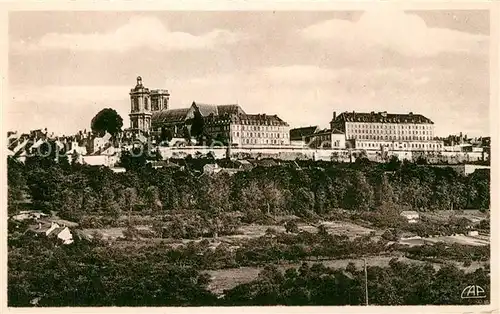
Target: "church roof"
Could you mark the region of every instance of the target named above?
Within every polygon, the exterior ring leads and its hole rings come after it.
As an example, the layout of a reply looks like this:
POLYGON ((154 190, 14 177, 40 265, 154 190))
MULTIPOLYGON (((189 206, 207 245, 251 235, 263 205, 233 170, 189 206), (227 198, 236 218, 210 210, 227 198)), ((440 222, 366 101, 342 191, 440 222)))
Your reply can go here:
POLYGON ((171 123, 176 123, 183 122, 188 119, 188 115, 192 107, 197 107, 207 123, 220 123, 229 121, 245 124, 274 125, 287 126, 288 124, 276 115, 256 114, 246 114, 240 106, 235 104, 225 105, 214 105, 197 103, 193 102, 192 106, 189 108, 173 109, 164 110, 152 113, 152 124, 171 123))
POLYGON ((227 115, 236 114, 246 114, 243 110, 239 105, 235 104, 216 105, 212 104, 208 104, 193 102, 193 106, 196 106, 204 117, 211 115, 209 114, 218 115, 222 115, 229 114, 227 115))
POLYGON ((206 104, 197 103, 193 103, 193 106, 196 106, 199 110, 201 114, 203 117, 207 116, 211 114, 216 115, 218 115, 218 109, 216 105, 206 104))
POLYGON ((246 114, 240 106, 236 104, 231 104, 229 105, 219 105, 217 106, 218 112, 219 115, 228 114, 246 114))
POLYGON ((185 120, 188 112, 190 108, 182 108, 178 109, 173 109, 163 110, 158 112, 154 112, 152 115, 152 123, 166 123, 181 122, 185 120))

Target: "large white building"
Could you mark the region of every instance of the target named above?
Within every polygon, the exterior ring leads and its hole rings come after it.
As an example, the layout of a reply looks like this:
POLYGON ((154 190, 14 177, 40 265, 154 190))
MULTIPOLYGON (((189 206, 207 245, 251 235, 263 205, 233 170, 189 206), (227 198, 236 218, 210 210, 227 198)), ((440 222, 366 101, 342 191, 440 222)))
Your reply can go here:
POLYGON ((352 112, 344 112, 337 116, 334 111, 333 118, 330 123, 331 129, 335 129, 345 133, 346 146, 354 149, 371 150, 378 150, 383 149, 392 150, 415 151, 442 151, 444 146, 442 141, 435 139, 434 132, 434 122, 422 115, 410 112, 409 114, 390 114, 383 112, 359 113, 354 111, 352 112))

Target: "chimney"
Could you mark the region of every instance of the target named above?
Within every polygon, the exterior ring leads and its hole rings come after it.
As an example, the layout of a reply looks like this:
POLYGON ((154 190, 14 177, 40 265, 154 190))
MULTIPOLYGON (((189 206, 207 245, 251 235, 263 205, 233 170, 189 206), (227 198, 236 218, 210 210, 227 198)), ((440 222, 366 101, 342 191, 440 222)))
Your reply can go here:
POLYGON ((336 111, 333 111, 333 120, 332 118, 333 121, 336 120, 336 111))

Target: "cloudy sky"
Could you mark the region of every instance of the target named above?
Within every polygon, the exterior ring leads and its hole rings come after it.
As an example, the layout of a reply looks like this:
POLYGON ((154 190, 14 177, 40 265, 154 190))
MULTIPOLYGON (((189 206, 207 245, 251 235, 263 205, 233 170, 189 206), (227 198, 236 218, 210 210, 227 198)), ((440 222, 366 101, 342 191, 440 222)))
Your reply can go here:
POLYGON ((129 91, 135 84, 136 76, 141 75, 147 88, 168 88, 171 93, 171 108, 187 107, 193 101, 224 104, 239 103, 247 113, 277 114, 294 127, 309 125, 327 126, 333 111, 385 111, 397 113, 420 112, 435 122, 437 135, 463 132, 473 136, 489 135, 489 11, 427 11, 407 12, 386 8, 374 11, 265 12, 10 12, 9 19, 9 103, 4 112, 8 128, 22 131, 45 127, 57 133, 69 134, 89 127, 91 118, 103 107, 112 107, 120 113, 128 127, 129 91))

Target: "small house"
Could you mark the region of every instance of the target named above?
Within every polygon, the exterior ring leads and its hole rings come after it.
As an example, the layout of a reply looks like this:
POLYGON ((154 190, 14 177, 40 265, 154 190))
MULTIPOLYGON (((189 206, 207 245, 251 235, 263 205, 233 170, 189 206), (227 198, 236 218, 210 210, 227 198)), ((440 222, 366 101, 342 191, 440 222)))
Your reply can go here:
POLYGON ((62 240, 63 244, 69 244, 73 243, 73 237, 69 228, 64 225, 62 226, 56 222, 52 221, 50 223, 46 221, 40 221, 37 226, 32 229, 35 232, 39 234, 43 234, 48 237, 56 237, 61 240, 62 240))
POLYGON ((402 216, 406 218, 409 224, 410 223, 414 223, 418 222, 418 221, 420 217, 418 213, 419 212, 413 211, 403 211, 399 214, 402 216))
POLYGON ((247 160, 239 160, 236 162, 240 164, 239 165, 240 169, 242 169, 246 171, 250 170, 254 167, 252 163, 251 163, 247 160))
POLYGON ((471 230, 469 231, 468 232, 468 236, 475 237, 479 235, 478 231, 476 230, 471 230))
POLYGON ((47 236, 55 230, 55 229, 60 228, 60 225, 54 222, 40 221, 34 230, 37 233, 42 233, 46 235, 44 236, 47 236))
POLYGON ((61 240, 62 240, 63 244, 69 244, 73 243, 73 237, 68 227, 58 227, 60 228, 55 228, 49 235, 49 236, 56 237, 61 240))
POLYGON ((216 164, 205 164, 203 168, 203 173, 206 174, 214 174, 219 172, 223 169, 216 164))

